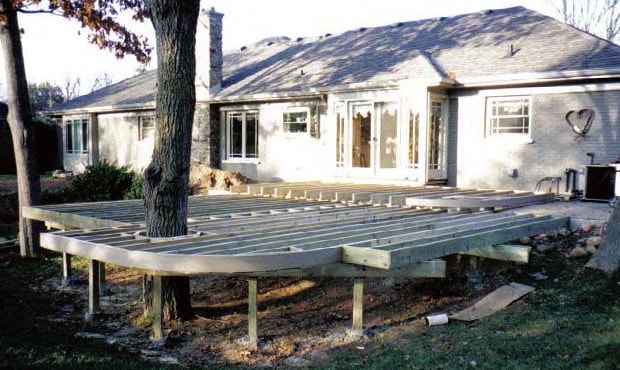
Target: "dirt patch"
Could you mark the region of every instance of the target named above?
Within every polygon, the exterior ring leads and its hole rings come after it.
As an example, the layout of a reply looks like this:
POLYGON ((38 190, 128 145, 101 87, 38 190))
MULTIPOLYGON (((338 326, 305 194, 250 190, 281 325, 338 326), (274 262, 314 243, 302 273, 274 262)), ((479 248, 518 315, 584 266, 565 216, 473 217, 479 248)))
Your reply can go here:
MULTIPOLYGON (((324 361, 335 353, 348 351, 361 345, 369 338, 401 326, 422 326, 422 316, 430 313, 461 308, 469 302, 471 291, 464 276, 455 275, 447 279, 412 279, 394 278, 366 280, 364 288, 364 323, 366 338, 357 338, 350 334, 352 315, 352 279, 259 278, 259 343, 257 351, 249 345, 247 334, 247 279, 239 277, 192 277, 192 303, 196 317, 191 321, 166 323, 166 340, 156 345, 150 341, 150 323, 141 324, 142 275, 125 268, 107 265, 107 278, 112 294, 101 298, 102 314, 94 318, 87 333, 77 334, 87 339, 98 338, 123 347, 153 361, 170 361, 184 365, 209 366, 232 364, 251 366, 301 366, 324 361)), ((56 308, 66 316, 82 316, 87 304, 87 276, 82 270, 69 288, 62 286, 60 277, 55 277, 44 282, 39 289, 48 293, 68 297, 57 303, 56 308)), ((460 265, 469 265, 463 259, 460 265)))
POLYGON ((195 195, 207 195, 210 189, 227 190, 232 186, 245 184, 251 182, 251 180, 237 172, 225 171, 217 169, 198 163, 192 163, 190 169, 190 177, 189 181, 192 194, 195 195))

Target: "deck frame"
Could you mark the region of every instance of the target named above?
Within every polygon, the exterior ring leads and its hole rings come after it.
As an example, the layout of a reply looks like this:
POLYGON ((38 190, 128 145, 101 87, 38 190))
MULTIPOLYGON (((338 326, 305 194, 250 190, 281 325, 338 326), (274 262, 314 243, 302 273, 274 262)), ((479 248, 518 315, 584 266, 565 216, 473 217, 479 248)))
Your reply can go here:
POLYGON ((363 335, 363 281, 367 278, 406 277, 445 277, 446 262, 437 258, 456 253, 526 263, 530 252, 527 247, 501 244, 512 239, 562 227, 568 224, 567 218, 545 218, 498 213, 461 211, 469 207, 475 210, 507 208, 531 202, 550 201, 549 195, 478 189, 463 189, 433 186, 409 186, 329 184, 313 183, 258 184, 232 187, 231 191, 245 194, 219 197, 190 197, 188 216, 189 236, 164 240, 153 240, 144 236, 144 211, 141 201, 103 202, 31 207, 22 207, 24 217, 45 221, 50 226, 70 231, 41 234, 42 247, 63 253, 63 276, 68 280, 71 274, 70 256, 74 254, 89 258, 89 316, 99 312, 99 298, 104 287, 106 262, 140 270, 154 277, 154 313, 153 340, 164 338, 161 281, 162 276, 205 274, 246 276, 248 280, 248 331, 250 343, 256 345, 258 341, 258 278, 267 276, 346 277, 353 279, 353 312, 352 335, 363 335), (439 209, 416 209, 422 205, 439 209), (443 207, 457 209, 447 213, 443 207))

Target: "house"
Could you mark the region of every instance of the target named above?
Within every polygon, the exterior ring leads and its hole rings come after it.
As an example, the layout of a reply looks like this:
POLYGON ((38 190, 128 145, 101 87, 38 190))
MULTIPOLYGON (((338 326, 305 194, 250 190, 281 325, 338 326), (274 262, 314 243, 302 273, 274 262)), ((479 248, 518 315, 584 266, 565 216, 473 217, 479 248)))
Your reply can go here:
MULTIPOLYGON (((589 163, 587 153, 594 153, 596 163, 611 163, 620 155, 620 47, 524 7, 510 8, 351 30, 337 35, 327 34, 314 38, 273 37, 234 51, 222 52, 222 15, 213 9, 201 13, 197 43, 197 98, 191 159, 223 169, 237 171, 256 180, 335 180, 368 182, 395 181, 416 184, 443 183, 465 187, 531 189, 545 177, 563 177, 566 169, 589 163)), ((75 171, 102 158, 141 169, 148 164, 153 144, 156 72, 150 71, 57 106, 49 114, 63 125, 65 169, 75 171)))

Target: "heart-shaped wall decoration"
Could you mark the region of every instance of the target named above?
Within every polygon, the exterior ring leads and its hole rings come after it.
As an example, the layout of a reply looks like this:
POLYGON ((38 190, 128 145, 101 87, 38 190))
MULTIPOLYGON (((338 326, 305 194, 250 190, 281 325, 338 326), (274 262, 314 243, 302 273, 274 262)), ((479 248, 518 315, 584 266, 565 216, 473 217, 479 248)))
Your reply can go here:
POLYGON ((582 109, 578 111, 572 110, 566 113, 565 117, 566 121, 571 128, 576 133, 580 135, 586 135, 590 128, 594 120, 595 116, 595 111, 591 109, 582 109))

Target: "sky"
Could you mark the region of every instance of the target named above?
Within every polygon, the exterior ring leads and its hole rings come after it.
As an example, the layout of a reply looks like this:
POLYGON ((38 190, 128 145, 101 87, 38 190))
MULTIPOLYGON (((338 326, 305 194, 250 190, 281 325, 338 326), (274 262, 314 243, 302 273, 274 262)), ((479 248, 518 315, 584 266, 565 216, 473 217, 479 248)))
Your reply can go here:
MULTIPOLYGON (((488 9, 496 9, 520 5, 553 17, 556 13, 546 0, 372 0, 312 0, 308 1, 278 0, 202 0, 201 8, 213 8, 223 14, 223 44, 225 50, 236 49, 256 42, 267 37, 286 36, 293 38, 323 35, 327 33, 337 34, 351 29, 384 25, 398 22, 468 13, 488 9)), ((47 81, 63 86, 67 78, 72 79, 80 78, 82 82, 82 93, 89 92, 89 87, 97 76, 107 73, 116 82, 135 75, 140 65, 131 55, 119 61, 108 51, 99 49, 87 42, 85 34, 79 34, 80 27, 76 23, 57 16, 41 14, 21 14, 19 20, 20 26, 24 31, 22 37, 28 82, 38 83, 47 81)), ((155 44, 152 25, 148 22, 132 26, 135 31, 149 38, 151 45, 155 44)), ((0 97, 6 86, 6 75, 0 74, 0 97)), ((3 56, 0 56, 0 63, 4 63, 3 56)), ((155 68, 153 62, 148 68, 155 68)), ((153 53, 152 60, 157 59, 153 53)))

